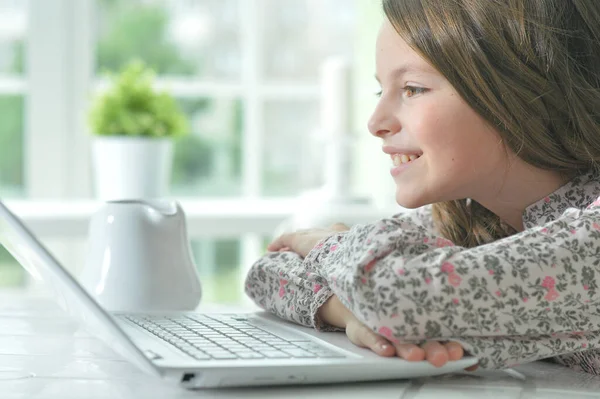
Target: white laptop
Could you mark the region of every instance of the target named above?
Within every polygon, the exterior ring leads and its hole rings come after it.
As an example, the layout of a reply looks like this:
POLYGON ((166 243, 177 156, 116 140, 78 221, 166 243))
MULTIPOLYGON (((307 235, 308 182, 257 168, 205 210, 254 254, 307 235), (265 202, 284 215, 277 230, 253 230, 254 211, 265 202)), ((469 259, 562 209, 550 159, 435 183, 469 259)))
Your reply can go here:
POLYGON ((85 328, 127 359, 148 373, 190 389, 210 387, 325 383, 409 378, 435 375, 458 371, 477 363, 477 359, 470 357, 449 363, 443 367, 436 368, 427 362, 407 362, 397 357, 383 358, 366 349, 355 347, 343 333, 322 333, 286 322, 264 312, 241 314, 218 314, 187 312, 151 314, 107 313, 59 263, 13 213, 0 201, 0 242, 33 277, 49 285, 62 308, 82 323, 85 328))

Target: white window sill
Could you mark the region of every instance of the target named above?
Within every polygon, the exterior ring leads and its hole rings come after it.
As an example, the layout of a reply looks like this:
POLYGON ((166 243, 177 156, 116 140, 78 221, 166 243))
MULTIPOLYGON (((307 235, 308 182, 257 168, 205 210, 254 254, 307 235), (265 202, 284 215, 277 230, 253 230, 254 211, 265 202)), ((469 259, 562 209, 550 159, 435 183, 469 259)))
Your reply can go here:
MULTIPOLYGON (((212 199, 208 200, 180 200, 181 204, 186 214, 189 236, 194 237, 208 236, 213 237, 235 237, 249 233, 269 235, 284 221, 299 211, 311 206, 297 199, 266 199, 256 200, 234 199, 212 199)), ((14 200, 6 201, 6 205, 37 235, 47 237, 86 237, 90 217, 102 204, 96 201, 40 201, 14 200)), ((349 224, 373 221, 399 212, 402 208, 390 209, 381 209, 369 204, 339 205, 330 215, 331 219, 342 221, 349 224)))

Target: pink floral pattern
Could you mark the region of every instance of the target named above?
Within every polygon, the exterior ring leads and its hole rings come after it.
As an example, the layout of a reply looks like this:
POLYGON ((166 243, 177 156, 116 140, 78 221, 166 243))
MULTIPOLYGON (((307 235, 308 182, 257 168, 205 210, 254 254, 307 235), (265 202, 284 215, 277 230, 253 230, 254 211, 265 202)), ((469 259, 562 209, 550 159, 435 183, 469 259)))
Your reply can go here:
POLYGON ((458 274, 454 273, 450 273, 448 276, 448 283, 454 287, 458 287, 460 284, 462 280, 462 279, 458 274))
POLYGON ((427 339, 459 341, 470 354, 478 357, 483 368, 501 368, 549 357, 572 368, 600 374, 600 198, 600 175, 591 172, 575 179, 527 208, 523 215, 525 231, 489 244, 473 248, 464 248, 454 245, 438 235, 433 227, 429 206, 366 225, 353 226, 350 231, 336 234, 322 241, 303 259, 292 253, 269 253, 257 261, 250 270, 246 283, 247 294, 259 305, 283 318, 305 325, 327 330, 316 316, 320 306, 334 293, 365 324, 382 335, 403 342, 421 342, 427 339), (283 296, 279 297, 280 279, 289 280, 283 296), (314 284, 321 284, 322 288, 315 293, 314 284))
POLYGON ((555 280, 554 278, 550 276, 546 276, 543 281, 541 285, 546 288, 551 289, 553 289, 555 286, 555 280))
POLYGON ((445 273, 453 273, 454 271, 454 267, 451 263, 447 262, 444 262, 441 267, 441 271, 445 273))

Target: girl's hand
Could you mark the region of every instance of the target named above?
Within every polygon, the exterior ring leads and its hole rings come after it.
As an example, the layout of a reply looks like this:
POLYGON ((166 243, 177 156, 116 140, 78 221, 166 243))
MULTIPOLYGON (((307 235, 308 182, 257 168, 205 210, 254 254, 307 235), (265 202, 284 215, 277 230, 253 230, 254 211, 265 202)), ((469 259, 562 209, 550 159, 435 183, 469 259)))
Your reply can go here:
POLYGON ((427 341, 422 347, 412 344, 392 343, 386 339, 378 335, 356 319, 348 322, 346 328, 346 333, 351 342, 358 346, 370 349, 377 354, 381 356, 390 357, 395 355, 407 361, 419 361, 426 360, 436 367, 441 367, 449 361, 459 360, 465 355, 462 346, 456 342, 450 342, 443 344, 436 341, 427 341))
MULTIPOLYGON (((395 355, 409 361, 419 361, 426 360, 436 367, 441 367, 448 361, 459 360, 465 355, 462 347, 459 343, 453 342, 442 344, 436 341, 428 341, 421 347, 411 344, 392 343, 374 332, 358 320, 339 300, 334 294, 318 311, 318 316, 321 321, 330 325, 346 329, 346 334, 351 342, 358 346, 370 349, 377 354, 381 356, 390 357, 395 355)), ((466 369, 470 371, 474 370, 477 366, 466 369)))
POLYGON ((300 230, 290 233, 286 233, 278 237, 267 246, 267 250, 272 252, 281 251, 292 251, 305 258, 318 242, 338 232, 349 230, 348 226, 341 223, 337 223, 326 229, 317 228, 313 229, 300 230))

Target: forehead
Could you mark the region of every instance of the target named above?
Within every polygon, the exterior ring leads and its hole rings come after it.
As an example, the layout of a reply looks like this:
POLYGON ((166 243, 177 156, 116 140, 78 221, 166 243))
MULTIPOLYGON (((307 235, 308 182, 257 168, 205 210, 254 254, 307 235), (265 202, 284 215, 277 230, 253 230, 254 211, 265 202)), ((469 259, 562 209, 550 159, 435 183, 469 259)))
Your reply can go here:
POLYGON ((395 75, 407 73, 420 74, 429 74, 438 75, 437 71, 415 51, 401 38, 389 21, 386 20, 381 27, 378 35, 376 47, 376 61, 378 73, 384 75, 394 73, 395 75))

